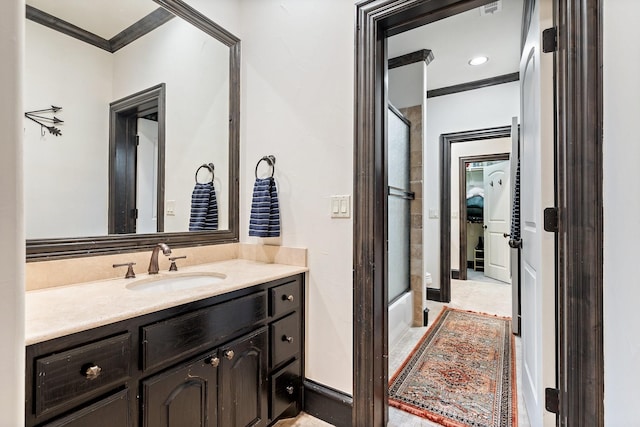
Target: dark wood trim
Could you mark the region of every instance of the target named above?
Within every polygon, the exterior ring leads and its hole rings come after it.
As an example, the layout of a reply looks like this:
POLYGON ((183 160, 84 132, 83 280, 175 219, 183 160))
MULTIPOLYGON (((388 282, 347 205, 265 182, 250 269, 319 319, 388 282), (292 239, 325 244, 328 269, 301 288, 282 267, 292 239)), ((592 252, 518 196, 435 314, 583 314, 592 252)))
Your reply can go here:
POLYGON ((604 426, 604 356, 603 333, 603 93, 603 67, 602 0, 558 0, 555 24, 558 28, 558 51, 555 55, 557 111, 557 136, 556 177, 558 189, 556 202, 560 213, 560 230, 557 235, 558 249, 558 333, 559 337, 558 362, 560 401, 559 426, 604 426))
POLYGON ((516 81, 519 81, 519 72, 515 72, 490 78, 478 80, 461 84, 431 90, 427 91, 427 98, 431 98, 441 96, 453 94, 466 91, 474 90, 486 87, 503 84, 516 81))
POLYGON ((388 70, 395 68, 423 61, 428 65, 433 61, 434 55, 432 51, 428 49, 424 49, 389 59, 388 62, 388 70))
POLYGON ((228 46, 229 50, 230 83, 229 106, 229 229, 213 231, 143 234, 139 235, 114 235, 74 238, 44 239, 29 239, 26 244, 26 262, 132 252, 150 249, 160 242, 166 243, 173 247, 186 247, 239 242, 239 156, 240 134, 240 40, 229 32, 179 0, 154 0, 177 16, 184 19, 202 29, 206 28, 205 32, 228 46))
POLYGON ((427 294, 426 296, 427 300, 434 301, 442 302, 441 295, 441 290, 438 288, 427 288, 427 294))
POLYGON ((158 8, 146 16, 130 26, 111 38, 109 41, 111 52, 115 52, 120 49, 164 24, 176 16, 162 8, 158 8))
POLYGON ((354 293, 353 297, 354 311, 353 351, 354 357, 354 393, 353 426, 379 427, 386 425, 388 389, 388 344, 386 266, 386 194, 387 178, 385 153, 386 115, 388 100, 384 82, 387 69, 387 56, 386 37, 486 4, 488 0, 361 0, 356 3, 355 47, 354 166, 354 252, 353 267, 354 293))
POLYGON ((26 5, 26 18, 32 21, 104 50, 108 52, 113 53, 162 25, 176 16, 162 8, 157 9, 108 40, 73 24, 38 9, 32 6, 26 5))
POLYGON ((352 396, 311 380, 305 378, 304 383, 304 406, 303 411, 332 425, 339 427, 346 427, 352 425, 353 400, 352 396))
MULTIPOLYGON (((451 180, 451 144, 458 143, 508 137, 511 135, 511 126, 498 127, 445 134, 440 136, 440 174, 441 178, 440 183, 440 246, 441 250, 440 263, 441 276, 440 281, 441 297, 443 302, 450 302, 451 298, 451 280, 450 275, 445 273, 451 271, 451 258, 449 254, 451 253, 451 180)), ((460 216, 465 212, 463 208, 460 216)))
POLYGON ((462 280, 466 280, 466 273, 464 279, 461 279, 461 270, 463 269, 452 269, 451 272, 451 279, 462 280))
MULTIPOLYGON (((510 157, 510 153, 499 153, 495 154, 491 154, 463 157, 459 157, 459 196, 458 200, 459 220, 459 258, 460 280, 467 280, 467 273, 466 269, 461 267, 468 265, 467 248, 467 221, 466 198, 466 163, 473 162, 478 162, 498 160, 508 160, 510 157)), ((450 189, 448 193, 449 202, 451 193, 450 189)), ((456 278, 452 276, 453 280, 456 278)))
POLYGON ((27 4, 26 6, 26 18, 32 21, 69 36, 102 49, 108 52, 111 52, 111 46, 108 40, 77 26, 47 13, 27 4))
POLYGON ((166 85, 162 83, 148 89, 136 93, 111 103, 109 114, 110 119, 109 130, 109 203, 108 226, 109 234, 115 234, 116 215, 115 202, 119 190, 115 184, 114 164, 116 157, 117 140, 120 136, 117 130, 117 122, 123 116, 138 116, 137 109, 152 104, 157 107, 158 129, 158 156, 156 169, 157 173, 157 231, 161 233, 164 229, 164 202, 165 180, 165 139, 166 117, 166 85))

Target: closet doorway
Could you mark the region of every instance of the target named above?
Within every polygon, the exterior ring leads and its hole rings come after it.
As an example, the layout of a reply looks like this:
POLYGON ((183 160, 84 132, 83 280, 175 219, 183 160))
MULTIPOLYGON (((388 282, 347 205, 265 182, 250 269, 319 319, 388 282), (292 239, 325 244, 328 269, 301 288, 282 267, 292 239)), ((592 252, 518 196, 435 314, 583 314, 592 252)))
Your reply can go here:
MULTIPOLYGON (((509 167, 509 153, 465 157, 459 157, 459 182, 457 196, 453 200, 458 200, 459 231, 458 235, 459 247, 459 279, 482 281, 487 278, 510 284, 510 256, 508 243, 509 233, 509 220, 511 201, 511 187, 509 167)), ((452 193, 456 190, 452 186, 452 193)))

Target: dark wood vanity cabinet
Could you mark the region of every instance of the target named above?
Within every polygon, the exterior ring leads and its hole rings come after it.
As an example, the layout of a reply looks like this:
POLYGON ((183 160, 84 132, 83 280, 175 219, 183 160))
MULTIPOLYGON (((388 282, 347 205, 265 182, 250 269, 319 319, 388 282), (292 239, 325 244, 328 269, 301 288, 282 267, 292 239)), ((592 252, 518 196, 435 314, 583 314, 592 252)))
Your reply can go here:
POLYGON ((269 426, 283 416, 295 416, 302 408, 303 350, 303 275, 297 275, 75 334, 36 344, 27 347, 26 426, 117 427, 191 427, 222 427, 269 426))

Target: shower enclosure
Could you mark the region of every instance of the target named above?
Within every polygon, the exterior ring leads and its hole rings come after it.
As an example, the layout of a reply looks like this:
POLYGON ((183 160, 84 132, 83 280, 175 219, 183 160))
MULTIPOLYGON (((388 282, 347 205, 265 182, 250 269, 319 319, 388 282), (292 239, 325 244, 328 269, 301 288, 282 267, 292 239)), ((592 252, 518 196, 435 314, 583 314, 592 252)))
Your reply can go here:
POLYGON ((388 213, 387 217, 388 231, 388 265, 387 272, 389 315, 389 344, 391 345, 412 325, 412 293, 410 289, 410 202, 416 197, 410 190, 410 169, 409 165, 410 157, 410 123, 397 109, 390 105, 388 112, 387 156, 388 178, 388 213))

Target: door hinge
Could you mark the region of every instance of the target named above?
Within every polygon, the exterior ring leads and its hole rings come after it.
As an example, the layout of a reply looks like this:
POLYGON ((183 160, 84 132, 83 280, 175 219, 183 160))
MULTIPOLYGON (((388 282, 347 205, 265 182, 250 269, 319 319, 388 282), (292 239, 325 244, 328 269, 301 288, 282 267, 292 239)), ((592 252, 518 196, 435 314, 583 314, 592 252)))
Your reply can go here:
POLYGON ((556 52, 558 47, 557 42, 557 27, 550 27, 552 28, 545 29, 542 34, 542 51, 545 53, 556 52))
POLYGON ((138 219, 138 209, 136 208, 132 208, 130 212, 132 220, 133 219, 138 219))
POLYGON ((559 211, 557 207, 551 207, 545 208, 543 213, 544 219, 544 230, 548 232, 559 232, 559 211))
POLYGON ((559 404, 560 406, 559 397, 559 390, 555 388, 545 388, 545 409, 549 412, 557 414, 559 413, 559 404))

